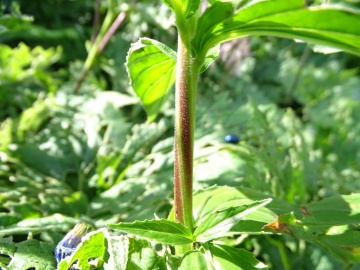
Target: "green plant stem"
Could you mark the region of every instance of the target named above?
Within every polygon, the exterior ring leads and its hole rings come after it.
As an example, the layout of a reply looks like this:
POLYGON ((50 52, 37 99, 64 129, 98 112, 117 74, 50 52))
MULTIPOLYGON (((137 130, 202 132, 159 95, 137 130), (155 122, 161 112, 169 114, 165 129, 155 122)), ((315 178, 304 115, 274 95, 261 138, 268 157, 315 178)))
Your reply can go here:
POLYGON ((125 18, 127 13, 123 12, 119 13, 114 22, 115 14, 115 1, 109 0, 108 3, 108 10, 106 16, 102 25, 100 31, 95 40, 90 50, 83 67, 80 75, 78 79, 75 83, 73 89, 74 93, 77 93, 82 83, 93 65, 95 61, 97 56, 102 53, 111 36, 115 33, 116 29, 121 25, 125 18))
POLYGON ((291 269, 290 264, 287 257, 285 249, 283 242, 279 241, 276 240, 271 237, 266 237, 269 242, 273 245, 277 247, 279 252, 282 263, 285 270, 289 270, 291 269))
POLYGON ((191 56, 190 46, 185 43, 179 34, 178 43, 176 81, 176 95, 175 99, 176 104, 175 121, 175 138, 174 149, 175 153, 174 176, 174 200, 175 220, 181 223, 192 230, 193 226, 192 205, 193 160, 194 129, 195 123, 195 105, 196 89, 198 77, 198 73, 191 56))

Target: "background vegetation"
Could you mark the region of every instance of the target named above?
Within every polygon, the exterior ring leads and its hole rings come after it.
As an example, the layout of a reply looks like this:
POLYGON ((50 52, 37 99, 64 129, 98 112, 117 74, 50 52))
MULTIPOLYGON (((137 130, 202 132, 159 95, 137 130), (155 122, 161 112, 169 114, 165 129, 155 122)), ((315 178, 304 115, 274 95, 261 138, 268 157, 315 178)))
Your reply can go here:
MULTIPOLYGON (((166 104, 160 116, 151 124, 146 123, 146 115, 130 88, 124 65, 126 55, 131 43, 144 36, 157 39, 175 49, 177 36, 169 10, 159 1, 143 1, 117 4, 115 12, 126 12, 126 18, 114 34, 86 77, 77 94, 72 88, 79 78, 90 44, 109 8, 104 1, 100 2, 99 13, 100 21, 96 23, 96 7, 92 1, 47 0, 42 2, 9 0, 1 3, 0 27, 0 255, 0 266, 12 269, 54 268, 56 264, 52 251, 67 231, 80 221, 98 228, 110 223, 154 218, 154 213, 160 217, 167 217, 171 208, 173 196, 173 96, 166 104), (49 266, 40 266, 31 260, 23 261, 32 256, 41 256, 49 266), (31 247, 37 247, 38 255, 31 247)), ((315 53, 307 44, 275 38, 256 37, 232 41, 222 46, 221 60, 214 63, 200 78, 195 137, 195 189, 216 185, 249 187, 298 205, 322 199, 331 195, 360 192, 360 58, 343 53, 325 55, 315 53), (223 139, 226 134, 237 134, 242 140, 238 145, 225 144, 223 139)), ((247 248, 272 269, 360 269, 360 265, 340 261, 319 246, 296 240, 288 236, 265 235, 251 236, 244 235, 239 238, 225 239, 230 245, 247 248)), ((339 3, 359 8, 358 0, 339 3)))

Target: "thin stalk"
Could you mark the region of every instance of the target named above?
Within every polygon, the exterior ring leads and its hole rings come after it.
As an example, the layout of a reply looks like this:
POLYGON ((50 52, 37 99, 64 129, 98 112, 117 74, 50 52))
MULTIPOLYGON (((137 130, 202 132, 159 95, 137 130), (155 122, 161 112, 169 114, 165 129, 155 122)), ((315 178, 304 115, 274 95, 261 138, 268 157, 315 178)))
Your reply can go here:
POLYGON ((124 20, 126 16, 126 14, 123 10, 117 17, 104 36, 101 40, 99 44, 98 51, 99 55, 102 52, 112 36, 113 36, 115 32, 122 23, 124 20))
POLYGON ((94 43, 99 31, 100 15, 100 10, 101 0, 96 0, 96 4, 94 12, 93 28, 93 32, 91 38, 91 43, 94 44, 94 43))
MULTIPOLYGON (((93 65, 95 61, 97 56, 102 53, 111 36, 115 33, 116 29, 121 25, 124 20, 126 16, 126 12, 121 12, 114 21, 115 14, 114 13, 114 8, 113 4, 109 4, 109 8, 99 33, 96 38, 92 46, 86 59, 80 75, 78 79, 75 83, 73 89, 74 93, 77 93, 82 83, 93 65)), ((109 0, 109 3, 113 3, 113 1, 109 0)))
POLYGON ((195 116, 195 107, 196 89, 198 77, 198 73, 191 56, 190 47, 186 45, 179 34, 178 43, 176 81, 176 95, 175 99, 176 104, 175 121, 175 133, 174 152, 175 156, 174 173, 174 200, 175 220, 181 223, 192 230, 193 226, 192 205, 193 166, 193 152, 194 138, 195 116))
POLYGON ((290 270, 291 268, 290 264, 287 257, 286 252, 284 245, 282 241, 277 241, 277 240, 270 237, 267 237, 267 239, 270 243, 278 248, 279 253, 283 266, 284 269, 286 270, 290 270))
POLYGON ((96 39, 89 52, 84 64, 80 75, 78 79, 75 83, 73 87, 73 93, 77 93, 82 83, 93 65, 98 54, 98 49, 99 45, 105 34, 108 30, 113 21, 114 17, 114 11, 109 8, 109 9, 104 20, 99 33, 96 39))

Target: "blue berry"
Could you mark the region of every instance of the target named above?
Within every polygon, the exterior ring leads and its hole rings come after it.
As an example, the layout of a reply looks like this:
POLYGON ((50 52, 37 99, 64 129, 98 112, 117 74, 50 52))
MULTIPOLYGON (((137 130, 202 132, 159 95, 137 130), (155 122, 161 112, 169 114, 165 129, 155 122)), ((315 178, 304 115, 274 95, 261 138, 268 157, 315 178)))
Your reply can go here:
POLYGON ((235 144, 239 143, 240 139, 238 136, 229 134, 230 135, 226 135, 224 138, 224 141, 227 143, 235 144))
POLYGON ((78 245, 80 244, 82 235, 86 228, 85 224, 80 223, 75 226, 72 230, 67 233, 63 239, 59 242, 54 251, 55 256, 58 263, 63 259, 68 256, 72 255, 78 245))

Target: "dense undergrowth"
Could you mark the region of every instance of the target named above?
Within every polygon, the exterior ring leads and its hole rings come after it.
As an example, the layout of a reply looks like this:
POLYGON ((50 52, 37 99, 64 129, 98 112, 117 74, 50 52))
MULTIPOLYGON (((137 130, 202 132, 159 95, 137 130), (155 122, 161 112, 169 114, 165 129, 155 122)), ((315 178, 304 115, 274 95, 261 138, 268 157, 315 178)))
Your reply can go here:
MULTIPOLYGON (((54 269, 56 265, 53 249, 67 231, 80 222, 86 223, 90 230, 103 227, 110 223, 149 219, 155 216, 166 218, 171 210, 173 197, 173 92, 157 120, 149 124, 138 100, 132 94, 123 64, 129 45, 141 36, 151 36, 161 40, 176 41, 176 33, 168 23, 169 14, 164 6, 148 0, 127 5, 127 21, 118 30, 84 81, 78 94, 73 93, 73 86, 80 73, 86 52, 82 45, 91 36, 93 7, 86 1, 64 1, 53 7, 51 0, 38 10, 31 4, 13 1, 3 4, 0 23, 10 29, 0 33, 0 203, 0 269, 54 269), (57 13, 58 7, 74 9, 74 13, 57 13)), ((360 192, 360 86, 359 58, 342 53, 328 55, 316 54, 305 44, 276 38, 256 37, 233 41, 222 48, 222 60, 215 63, 200 77, 195 137, 194 190, 215 185, 251 188, 268 195, 299 206, 331 196, 360 192), (223 139, 228 133, 241 137, 238 145, 225 144, 223 139)), ((220 239, 229 245, 248 249, 272 269, 359 269, 359 264, 341 261, 320 246, 287 236, 270 235, 244 236, 220 239)), ((102 15, 106 7, 100 9, 102 15)))

